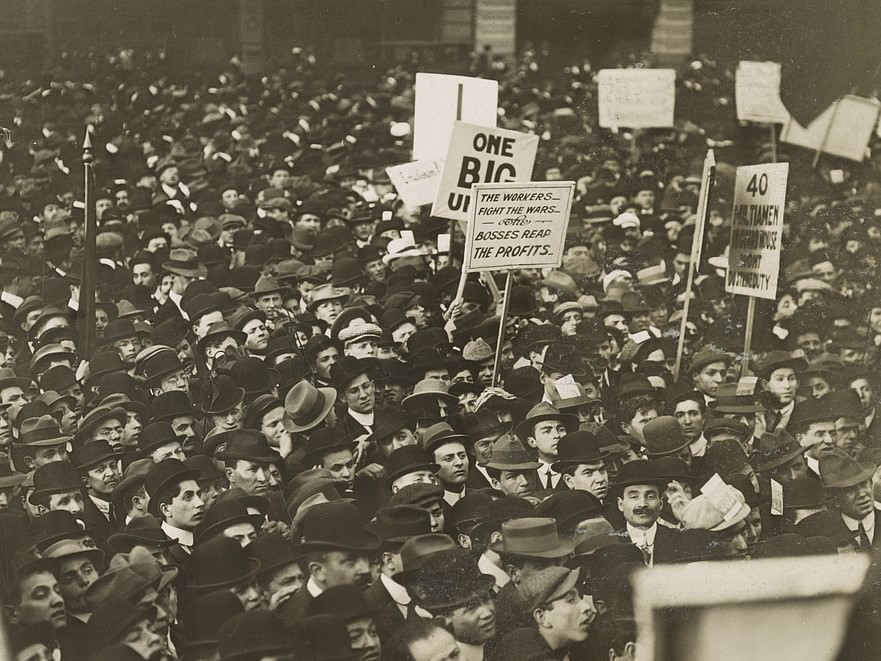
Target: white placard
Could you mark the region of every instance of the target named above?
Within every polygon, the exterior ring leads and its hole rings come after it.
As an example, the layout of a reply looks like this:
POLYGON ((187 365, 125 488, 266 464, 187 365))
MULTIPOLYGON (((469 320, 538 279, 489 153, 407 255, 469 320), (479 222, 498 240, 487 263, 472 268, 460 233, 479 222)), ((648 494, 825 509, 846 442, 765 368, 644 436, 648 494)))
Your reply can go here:
POLYGON ((561 264, 569 215, 575 186, 575 182, 528 182, 501 184, 475 184, 472 190, 471 214, 466 227, 465 271, 504 270, 514 268, 555 268, 561 264))
POLYGON ((468 220, 472 185, 480 183, 525 182, 530 180, 539 141, 538 136, 502 129, 493 129, 457 121, 454 127, 435 199, 431 212, 433 216, 464 222, 468 220))
POLYGON ((674 124, 676 71, 672 69, 606 69, 598 71, 598 92, 599 126, 606 128, 639 128, 672 127, 674 124))
POLYGON ((443 165, 442 161, 438 160, 416 161, 386 168, 386 172, 399 195, 408 209, 414 210, 423 205, 432 203, 435 198, 443 165))
POLYGON ((454 122, 458 120, 489 127, 496 127, 498 108, 498 81, 463 76, 423 73, 416 73, 413 158, 417 161, 443 160, 447 152, 454 122))
POLYGON ((735 84, 735 95, 738 120, 765 123, 776 123, 785 124, 791 116, 780 98, 781 64, 776 62, 756 61, 739 61, 736 73, 735 84))
POLYGON ((781 141, 859 162, 864 160, 869 140, 876 126, 881 108, 881 102, 875 99, 870 99, 853 95, 846 95, 828 108, 806 128, 791 118, 784 126, 781 136, 781 141))
POLYGON ((726 276, 726 292, 752 296, 772 300, 776 298, 780 262, 781 244, 789 163, 776 163, 738 167, 736 175, 729 256, 729 266, 726 276))

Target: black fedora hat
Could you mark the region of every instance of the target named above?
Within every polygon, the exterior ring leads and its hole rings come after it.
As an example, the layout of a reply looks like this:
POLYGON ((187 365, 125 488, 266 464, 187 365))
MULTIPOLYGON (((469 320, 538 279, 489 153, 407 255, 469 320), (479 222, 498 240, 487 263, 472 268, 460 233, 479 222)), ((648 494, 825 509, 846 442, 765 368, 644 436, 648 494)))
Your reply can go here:
POLYGON ((169 458, 156 463, 149 471, 144 478, 144 486, 150 498, 148 506, 148 512, 157 518, 161 518, 158 508, 158 495, 165 487, 189 480, 197 480, 199 475, 197 470, 190 469, 177 459, 169 458))
POLYGON ((85 443, 90 440, 89 435, 99 428, 100 423, 110 419, 116 420, 123 428, 127 423, 127 412, 121 407, 116 407, 98 406, 83 417, 79 425, 76 436, 77 440, 82 439, 85 443))
POLYGON ((591 493, 580 489, 555 492, 536 506, 535 513, 537 517, 549 517, 555 520, 559 529, 565 531, 587 519, 603 516, 603 504, 591 493))
POLYGON ((374 372, 378 370, 380 364, 378 360, 374 358, 355 358, 351 356, 344 356, 332 365, 330 372, 331 381, 338 390, 344 390, 354 379, 363 374, 366 374, 372 378, 374 372))
POLYGON ((214 379, 208 400, 203 407, 203 413, 210 415, 214 414, 218 415, 227 413, 242 403, 245 397, 245 392, 243 388, 239 387, 234 379, 230 376, 226 374, 220 374, 214 379))
POLYGON ((244 420, 244 426, 247 428, 260 428, 263 416, 276 409, 284 409, 283 403, 274 395, 266 393, 257 396, 249 405, 244 420))
POLYGON ((16 487, 23 483, 27 478, 27 476, 23 474, 13 470, 7 458, 2 458, 0 461, 0 489, 8 489, 16 487))
MULTIPOLYGON (((88 384, 96 383, 103 376, 113 373, 126 371, 127 367, 116 350, 111 350, 98 351, 91 358, 89 362, 89 371, 88 384)), ((133 325, 132 330, 134 331, 133 325)))
POLYGON ((62 365, 57 365, 45 371, 39 378, 39 383, 40 387, 44 392, 50 390, 61 392, 73 386, 78 384, 75 372, 69 367, 62 365))
POLYGON ((104 335, 101 342, 105 345, 111 345, 114 341, 126 339, 132 339, 137 337, 137 332, 133 322, 129 319, 116 319, 108 323, 104 331, 104 335))
POLYGON ((234 616, 225 622, 218 634, 218 661, 250 661, 254 659, 274 658, 300 658, 294 654, 296 640, 289 632, 280 616, 273 612, 264 610, 255 610, 234 616))
POLYGON ((365 530, 361 513, 355 505, 347 501, 333 501, 335 502, 320 503, 308 508, 301 521, 301 542, 304 549, 319 551, 326 550, 344 550, 366 552, 375 550, 380 544, 379 538, 373 533, 365 530))
POLYGON ((138 440, 138 448, 144 456, 148 455, 156 449, 162 446, 175 442, 180 442, 180 440, 175 434, 170 423, 166 421, 155 421, 144 427, 138 440))
POLYGON ((337 451, 347 449, 354 451, 357 444, 348 438, 345 430, 340 426, 318 429, 310 435, 303 461, 304 466, 315 466, 320 462, 326 454, 337 451))
POLYGON ((256 559, 247 557, 246 552, 236 540, 220 536, 208 540, 195 546, 186 567, 190 580, 186 587, 190 590, 202 592, 239 585, 253 578, 260 570, 260 563, 256 559))
POLYGON ((223 320, 214 323, 210 325, 205 335, 197 341, 197 345, 200 350, 204 351, 209 343, 221 340, 222 338, 231 337, 238 346, 244 346, 247 338, 246 334, 239 330, 231 326, 227 320, 223 320))
POLYGON ((397 432, 405 428, 413 430, 416 422, 401 407, 395 406, 387 406, 376 411, 371 435, 368 437, 368 441, 380 442, 391 437, 397 432))
POLYGON ((375 518, 364 527, 377 535, 384 544, 391 543, 403 543, 413 536, 431 533, 431 524, 430 517, 427 511, 419 507, 407 505, 381 507, 376 513, 375 518))
POLYGON ((181 306, 186 313, 191 323, 196 324, 202 316, 215 312, 219 312, 223 310, 225 303, 225 296, 216 291, 211 293, 201 293, 191 297, 184 297, 181 306))
POLYGON ((355 661, 361 658, 361 652, 352 650, 350 646, 346 623, 336 615, 318 614, 301 618, 293 622, 290 627, 296 639, 308 641, 308 645, 301 658, 307 661, 355 661))
POLYGON ((386 480, 389 484, 402 475, 419 470, 428 470, 435 473, 439 470, 440 466, 432 461, 427 451, 417 445, 411 445, 396 449, 389 455, 384 464, 386 480))
POLYGON ((155 345, 149 353, 141 358, 138 368, 146 381, 148 385, 155 382, 168 375, 185 368, 185 364, 181 362, 176 351, 170 347, 155 345))
POLYGON ((40 415, 40 416, 23 419, 20 425, 19 444, 34 447, 47 447, 69 442, 72 437, 62 432, 56 420, 50 415, 40 415))

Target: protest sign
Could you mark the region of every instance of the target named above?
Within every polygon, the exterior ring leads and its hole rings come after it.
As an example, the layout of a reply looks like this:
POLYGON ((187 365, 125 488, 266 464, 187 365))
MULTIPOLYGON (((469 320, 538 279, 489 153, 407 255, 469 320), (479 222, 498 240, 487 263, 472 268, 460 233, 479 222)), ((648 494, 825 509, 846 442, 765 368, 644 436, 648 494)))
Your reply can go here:
POLYGON ((795 120, 791 118, 784 126, 781 136, 782 141, 804 147, 818 152, 822 152, 860 162, 864 160, 869 140, 877 124, 881 104, 878 100, 851 95, 847 95, 834 103, 807 127, 803 127, 795 120))
POLYGON ((528 182, 524 183, 476 184, 472 190, 471 214, 466 229, 466 261, 465 270, 469 272, 518 268, 531 268, 558 267, 561 263, 566 232, 575 184, 571 182, 528 182))
POLYGON ((672 69, 605 69, 599 71, 597 76, 598 88, 599 125, 604 128, 634 128, 673 127, 674 121, 676 72, 672 69))
POLYGON ((423 205, 432 203, 435 198, 443 165, 441 160, 430 160, 426 161, 416 161, 386 168, 386 172, 399 195, 408 209, 414 210, 423 205))
POLYGON ((736 174, 728 271, 726 277, 726 292, 772 300, 776 298, 779 271, 784 210, 789 163, 777 163, 738 167, 736 174))
POLYGON ((468 220, 472 185, 479 183, 522 182, 530 180, 539 140, 538 136, 502 129, 494 129, 456 121, 431 212, 433 216, 464 222, 468 220))
POLYGON ((736 72, 735 85, 735 96, 738 120, 745 121, 786 124, 790 116, 780 97, 781 64, 776 62, 751 61, 745 60, 739 62, 736 72))
POLYGON ((416 73, 413 158, 418 161, 443 159, 447 152, 454 122, 460 120, 487 127, 496 127, 498 108, 498 82, 493 80, 440 74, 416 73))

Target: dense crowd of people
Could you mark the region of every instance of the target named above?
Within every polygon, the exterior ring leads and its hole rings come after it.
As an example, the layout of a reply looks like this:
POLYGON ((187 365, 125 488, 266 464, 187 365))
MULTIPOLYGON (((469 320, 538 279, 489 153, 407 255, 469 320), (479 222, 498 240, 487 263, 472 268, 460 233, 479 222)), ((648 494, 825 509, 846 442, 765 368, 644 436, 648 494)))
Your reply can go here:
MULTIPOLYGON (((515 267, 511 291, 498 291, 505 278, 469 276, 457 298, 464 249, 460 227, 401 203, 383 168, 409 161, 416 62, 362 83, 320 67, 308 50, 293 49, 289 63, 260 77, 243 76, 235 60, 215 78, 191 72, 154 53, 70 54, 39 79, 0 81, 5 139, 0 150, 0 451, 0 573, 6 637, 14 660, 201 660, 522 661, 634 659, 637 647, 630 579, 633 572, 668 564, 862 552, 881 549, 881 424, 877 362, 881 343, 881 180, 873 158, 858 165, 776 146, 791 165, 780 284, 776 301, 759 301, 750 356, 743 356, 745 302, 725 292, 733 167, 771 159, 767 129, 736 122, 731 67, 700 57, 678 71, 676 128, 630 133, 597 127, 595 73, 586 62, 547 72, 541 54, 528 48, 515 63, 476 56, 472 73, 499 80, 499 126, 541 136, 533 180, 574 180, 576 191, 561 266, 550 271, 515 267), (93 130, 98 269, 93 350, 86 350, 80 301, 84 254, 82 140, 86 124, 93 130), (709 146, 720 164, 690 304, 680 374, 674 374, 694 236, 701 163, 709 146)), ((872 658, 878 626, 877 587, 859 596, 845 658, 872 658)))

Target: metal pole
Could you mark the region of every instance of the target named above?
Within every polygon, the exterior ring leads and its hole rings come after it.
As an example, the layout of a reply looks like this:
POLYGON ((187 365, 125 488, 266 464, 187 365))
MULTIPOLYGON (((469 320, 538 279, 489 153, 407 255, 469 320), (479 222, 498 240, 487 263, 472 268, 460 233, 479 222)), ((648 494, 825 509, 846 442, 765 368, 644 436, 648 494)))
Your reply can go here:
POLYGON ((83 145, 82 156, 84 171, 84 259, 79 292, 79 308, 82 354, 83 358, 91 358, 95 340, 95 300, 97 259, 96 246, 97 223, 94 190, 93 158, 91 136, 91 127, 87 127, 83 145))
POLYGON ((497 386, 499 380, 500 362, 503 342, 504 342, 506 319, 510 302, 513 277, 513 270, 508 269, 506 277, 505 290, 503 298, 503 303, 494 361, 492 384, 493 387, 497 386))

